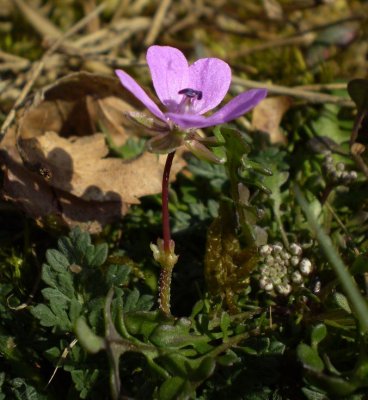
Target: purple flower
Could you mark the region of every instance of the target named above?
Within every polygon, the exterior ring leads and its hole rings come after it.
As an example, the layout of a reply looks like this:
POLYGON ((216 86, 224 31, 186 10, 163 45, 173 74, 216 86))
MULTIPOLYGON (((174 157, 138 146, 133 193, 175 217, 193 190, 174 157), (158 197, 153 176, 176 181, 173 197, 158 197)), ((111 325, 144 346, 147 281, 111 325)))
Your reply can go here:
POLYGON ((220 109, 208 117, 202 115, 219 105, 228 91, 231 81, 231 71, 228 63, 216 58, 206 58, 197 60, 194 64, 189 65, 183 53, 174 47, 153 45, 149 48, 146 56, 156 94, 166 109, 164 113, 138 84, 135 80, 122 70, 117 70, 116 73, 124 87, 140 100, 151 113, 164 123, 166 133, 162 132, 163 127, 159 125, 161 133, 152 139, 155 143, 155 147, 160 141, 164 142, 163 148, 168 147, 164 152, 171 151, 187 139, 197 141, 198 137, 192 132, 196 128, 203 128, 225 123, 239 117, 257 105, 267 94, 266 89, 252 89, 237 96, 220 109), (169 130, 172 134, 170 139, 168 135, 169 130), (190 138, 182 137, 189 134, 190 138), (181 137, 177 137, 180 131, 181 137), (170 147, 169 142, 173 142, 170 147))

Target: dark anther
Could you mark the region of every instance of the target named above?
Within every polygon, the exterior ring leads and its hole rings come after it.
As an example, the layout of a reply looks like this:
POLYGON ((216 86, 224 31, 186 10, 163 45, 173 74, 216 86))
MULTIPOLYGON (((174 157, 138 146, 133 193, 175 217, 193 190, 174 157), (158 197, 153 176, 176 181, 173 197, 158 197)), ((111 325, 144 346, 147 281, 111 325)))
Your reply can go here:
POLYGON ((197 100, 201 100, 202 98, 202 91, 195 90, 190 88, 186 88, 179 91, 178 94, 183 94, 187 96, 189 98, 197 98, 197 100))

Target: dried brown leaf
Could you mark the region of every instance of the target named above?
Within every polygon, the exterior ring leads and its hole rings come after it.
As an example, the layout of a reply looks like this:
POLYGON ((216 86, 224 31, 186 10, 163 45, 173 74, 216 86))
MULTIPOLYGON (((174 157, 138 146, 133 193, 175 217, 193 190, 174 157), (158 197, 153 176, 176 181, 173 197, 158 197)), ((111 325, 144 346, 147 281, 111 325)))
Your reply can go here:
POLYGON ((268 97, 260 103, 254 108, 252 118, 252 123, 255 128, 261 131, 268 133, 272 144, 278 143, 281 144, 287 144, 287 139, 280 129, 280 124, 283 117, 292 104, 292 98, 285 96, 268 97))
MULTIPOLYGON (((135 134, 135 128, 125 116, 124 112, 137 109, 135 100, 121 88, 116 79, 84 73, 78 73, 64 78, 35 96, 27 107, 21 111, 16 125, 10 129, 1 146, 1 156, 3 161, 5 179, 3 191, 4 197, 17 203, 32 217, 44 220, 50 216, 71 226, 78 224, 93 232, 99 231, 103 225, 125 214, 131 204, 138 204, 140 197, 160 192, 165 156, 159 156, 149 153, 144 153, 132 160, 110 157, 104 134, 99 133, 99 125, 103 125, 117 144, 122 144, 131 136, 135 134)), ((178 156, 173 166, 172 177, 184 166, 184 161, 178 156)))

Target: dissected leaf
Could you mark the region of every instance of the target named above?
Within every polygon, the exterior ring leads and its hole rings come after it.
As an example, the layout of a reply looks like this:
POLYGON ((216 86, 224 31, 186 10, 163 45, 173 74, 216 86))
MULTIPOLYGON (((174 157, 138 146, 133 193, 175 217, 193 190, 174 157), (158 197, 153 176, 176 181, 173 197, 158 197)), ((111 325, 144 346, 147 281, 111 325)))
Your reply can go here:
POLYGON ((176 376, 168 379, 160 386, 159 392, 159 398, 162 400, 175 400, 179 399, 181 400, 188 399, 192 391, 191 387, 188 381, 183 378, 176 376))

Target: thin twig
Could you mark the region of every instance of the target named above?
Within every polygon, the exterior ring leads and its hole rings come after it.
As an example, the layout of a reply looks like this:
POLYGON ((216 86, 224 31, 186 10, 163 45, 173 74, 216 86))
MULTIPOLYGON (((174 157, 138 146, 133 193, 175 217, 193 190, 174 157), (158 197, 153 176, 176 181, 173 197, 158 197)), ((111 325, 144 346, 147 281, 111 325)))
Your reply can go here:
POLYGON ((355 106, 353 101, 337 96, 322 93, 318 93, 310 91, 304 90, 298 88, 288 87, 249 80, 235 76, 232 77, 233 84, 244 87, 249 88, 263 88, 267 89, 269 93, 281 95, 286 95, 299 98, 306 100, 311 103, 329 103, 336 104, 347 107, 353 107, 355 106))
POLYGON ((208 14, 211 13, 211 17, 214 12, 212 8, 205 7, 202 5, 196 5, 194 8, 191 3, 191 8, 188 10, 187 15, 183 18, 177 21, 169 28, 167 32, 171 35, 175 34, 197 23, 199 19, 204 15, 209 16, 208 14))
POLYGON ((345 83, 324 83, 322 84, 314 84, 297 86, 294 88, 305 90, 315 91, 332 90, 340 90, 347 89, 347 84, 345 83))
POLYGON ((299 35, 291 37, 283 38, 272 40, 250 47, 243 49, 237 50, 226 55, 229 59, 233 59, 242 56, 247 56, 255 52, 263 51, 272 48, 291 46, 300 45, 305 46, 309 45, 314 41, 315 37, 314 33, 309 33, 301 36, 299 35))
POLYGON ((102 3, 100 6, 95 9, 92 13, 88 15, 83 18, 72 27, 68 31, 55 41, 53 45, 45 52, 40 61, 34 63, 29 73, 29 78, 28 76, 27 82, 16 101, 1 127, 0 134, 0 142, 4 137, 5 133, 15 118, 16 112, 23 103, 33 86, 35 82, 41 73, 45 65, 46 60, 56 51, 67 38, 73 35, 85 26, 92 19, 97 15, 102 12, 106 5, 106 3, 102 3))
POLYGON ((6 118, 1 128, 0 133, 0 141, 2 140, 6 132, 13 121, 15 117, 16 112, 23 102, 33 86, 36 80, 40 74, 43 68, 44 64, 43 60, 35 63, 31 68, 27 82, 9 113, 6 118))
POLYGON ((59 38, 63 36, 62 31, 49 20, 42 15, 35 9, 33 8, 23 0, 12 0, 21 12, 25 18, 32 26, 41 36, 46 37, 59 38))
POLYGON ((61 366, 63 362, 64 362, 70 351, 77 343, 78 341, 78 339, 74 339, 63 351, 58 360, 55 368, 52 374, 45 387, 45 389, 47 389, 49 385, 50 385, 58 370, 61 366))
POLYGON ((0 51, 0 59, 6 62, 23 63, 25 64, 29 63, 29 60, 20 56, 8 53, 1 50, 0 51))
POLYGON ((103 28, 98 31, 91 34, 85 35, 73 41, 73 43, 67 43, 68 47, 76 48, 79 51, 91 53, 99 52, 95 50, 96 45, 100 47, 99 51, 101 51, 101 46, 105 46, 105 51, 110 49, 111 47, 108 42, 113 39, 118 35, 124 34, 129 36, 147 29, 151 24, 151 19, 146 17, 135 17, 137 18, 126 19, 122 19, 113 23, 107 28, 103 28))
POLYGON ((14 73, 18 73, 23 70, 25 70, 29 68, 30 62, 25 63, 23 62, 17 62, 19 63, 13 62, 9 62, 7 63, 1 63, 0 66, 0 72, 8 71, 12 71, 14 73))
POLYGON ((117 6, 111 21, 114 22, 120 19, 124 15, 130 4, 130 0, 120 0, 118 5, 117 6))
MULTIPOLYGON (((96 0, 83 0, 82 3, 83 10, 86 15, 88 15, 93 12, 93 11, 96 7, 96 0)), ((100 28, 100 21, 97 15, 94 18, 90 20, 86 26, 87 27, 87 31, 91 33, 98 31, 100 28)))
POLYGON ((144 44, 146 46, 148 46, 154 43, 159 34, 161 29, 162 29, 163 21, 170 5, 171 4, 171 0, 162 0, 159 7, 158 8, 154 17, 152 25, 145 39, 144 44))
POLYGON ((134 60, 128 59, 129 58, 114 57, 102 55, 97 55, 87 54, 85 55, 81 55, 79 56, 83 59, 89 60, 89 59, 102 62, 110 66, 111 67, 117 68, 134 67, 145 67, 148 65, 145 63, 134 60))

